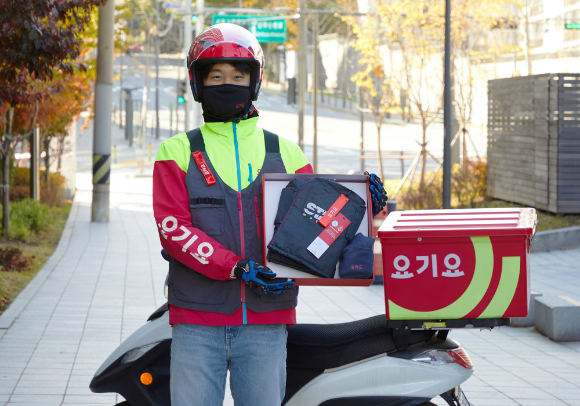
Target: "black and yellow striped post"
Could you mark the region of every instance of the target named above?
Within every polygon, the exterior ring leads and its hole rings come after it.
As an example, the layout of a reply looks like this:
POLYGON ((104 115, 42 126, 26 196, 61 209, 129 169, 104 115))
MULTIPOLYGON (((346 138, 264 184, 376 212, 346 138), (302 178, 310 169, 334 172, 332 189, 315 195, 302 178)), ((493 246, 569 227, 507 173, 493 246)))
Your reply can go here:
POLYGON ((97 73, 95 89, 94 113, 93 164, 93 188, 91 222, 109 222, 109 193, 111 158, 111 142, 112 120, 111 116, 112 106, 113 65, 114 53, 114 0, 108 0, 106 4, 99 8, 98 42, 97 73))
POLYGON ((93 185, 109 185, 110 183, 111 155, 105 155, 93 154, 93 185))

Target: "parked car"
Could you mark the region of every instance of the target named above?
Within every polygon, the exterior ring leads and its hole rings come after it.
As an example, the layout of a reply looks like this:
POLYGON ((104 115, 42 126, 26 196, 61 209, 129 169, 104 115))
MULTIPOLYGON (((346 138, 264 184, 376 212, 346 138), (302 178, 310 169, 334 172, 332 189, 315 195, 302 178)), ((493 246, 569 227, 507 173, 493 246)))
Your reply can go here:
POLYGON ((129 56, 132 53, 139 53, 143 52, 144 48, 142 45, 136 44, 134 44, 127 47, 126 52, 129 56))

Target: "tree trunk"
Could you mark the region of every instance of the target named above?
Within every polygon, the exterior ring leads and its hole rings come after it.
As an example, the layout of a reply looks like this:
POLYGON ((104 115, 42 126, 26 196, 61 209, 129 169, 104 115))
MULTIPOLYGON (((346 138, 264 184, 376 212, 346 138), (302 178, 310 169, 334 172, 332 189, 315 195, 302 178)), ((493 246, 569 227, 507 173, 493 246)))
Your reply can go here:
POLYGON ((424 183, 426 171, 426 161, 427 157, 426 142, 426 132, 427 128, 426 119, 426 115, 422 113, 422 123, 423 137, 421 147, 421 158, 422 162, 421 171, 419 190, 422 191, 424 187, 424 183))
POLYGON ((4 232, 5 237, 9 237, 10 233, 9 227, 10 221, 9 194, 10 163, 11 152, 9 147, 8 150, 4 157, 2 161, 2 181, 3 185, 2 204, 2 228, 4 232))
POLYGON ((64 135, 58 135, 57 157, 57 172, 61 173, 60 172, 61 168, 61 161, 62 155, 64 151, 64 135))
POLYGON ((49 150, 50 138, 46 137, 45 137, 44 141, 46 154, 45 157, 45 167, 46 169, 44 174, 46 187, 49 191, 50 188, 49 181, 49 171, 50 159, 49 150))
POLYGON ((381 125, 379 124, 375 127, 377 127, 377 139, 378 145, 377 149, 378 155, 378 164, 379 168, 380 178, 384 181, 383 165, 382 160, 381 137, 380 135, 381 131, 381 125))

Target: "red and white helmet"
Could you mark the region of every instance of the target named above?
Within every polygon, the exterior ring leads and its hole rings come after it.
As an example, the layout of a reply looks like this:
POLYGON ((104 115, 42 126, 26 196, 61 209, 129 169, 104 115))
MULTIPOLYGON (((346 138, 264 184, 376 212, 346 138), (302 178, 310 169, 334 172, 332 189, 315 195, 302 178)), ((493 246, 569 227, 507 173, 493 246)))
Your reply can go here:
POLYGON ((203 80, 201 74, 202 65, 229 62, 247 62, 250 66, 250 92, 252 100, 257 100, 263 75, 264 58, 262 48, 254 35, 244 28, 238 25, 229 23, 220 23, 212 26, 203 32, 195 39, 188 52, 187 61, 190 83, 195 101, 202 102, 203 95, 203 80))

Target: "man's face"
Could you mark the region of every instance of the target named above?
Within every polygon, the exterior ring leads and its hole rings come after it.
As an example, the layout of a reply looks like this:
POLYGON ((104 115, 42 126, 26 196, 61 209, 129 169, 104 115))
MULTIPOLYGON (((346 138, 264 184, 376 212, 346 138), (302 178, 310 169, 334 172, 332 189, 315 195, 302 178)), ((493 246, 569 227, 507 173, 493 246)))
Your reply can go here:
POLYGON ((203 79, 203 86, 213 86, 226 84, 230 84, 249 87, 250 83, 250 77, 249 73, 243 74, 245 73, 240 72, 233 66, 228 63, 216 63, 211 69, 208 76, 203 79))

